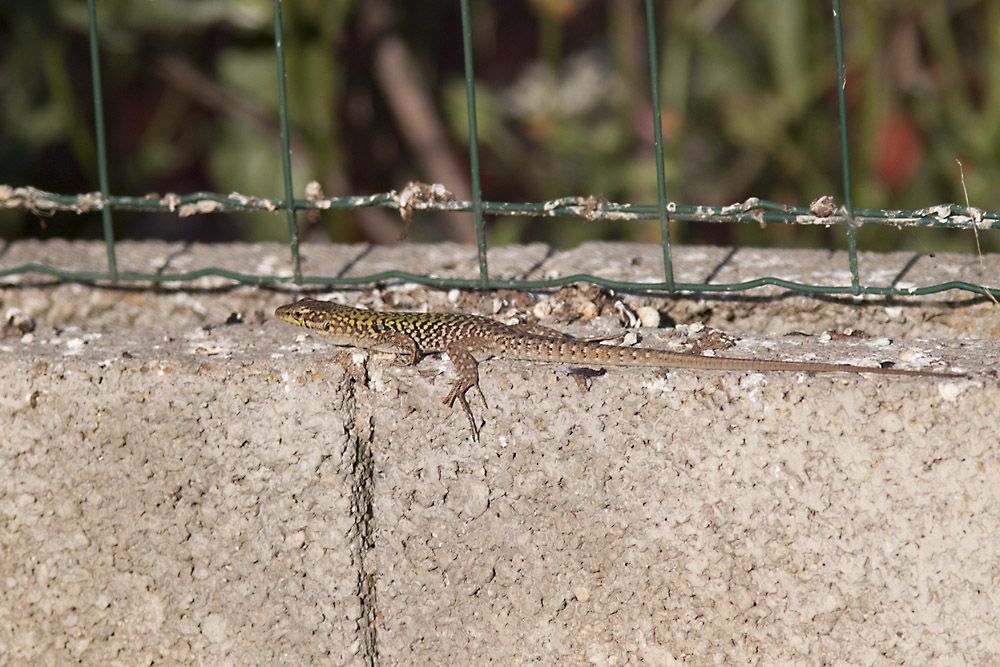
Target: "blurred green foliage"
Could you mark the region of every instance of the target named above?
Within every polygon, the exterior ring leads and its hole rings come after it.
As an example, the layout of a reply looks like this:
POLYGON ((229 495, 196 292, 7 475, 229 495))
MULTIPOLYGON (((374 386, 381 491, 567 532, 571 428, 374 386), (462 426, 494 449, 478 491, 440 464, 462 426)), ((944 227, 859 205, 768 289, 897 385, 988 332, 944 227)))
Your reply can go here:
MULTIPOLYGON (((797 0, 674 0, 656 3, 668 198, 682 204, 722 205, 756 197, 800 206, 828 193, 843 201, 831 5, 797 0)), ((615 202, 656 203, 644 5, 636 0, 473 0, 472 7, 483 196, 494 201, 538 201, 573 195, 595 195, 615 202)), ((279 198, 283 194, 271 5, 268 0, 98 0, 99 31, 112 192, 119 194, 213 191, 279 198)), ((451 0, 397 3, 386 0, 285 0, 283 11, 295 186, 317 179, 329 196, 397 190, 410 180, 433 181, 442 174, 429 152, 467 173, 467 130, 458 2, 451 0), (415 137, 442 127, 444 139, 429 148, 415 137), (409 111, 414 96, 427 98, 431 112, 409 111)), ((866 208, 913 208, 966 199, 957 161, 961 160, 971 205, 996 211, 1000 173, 1000 5, 982 0, 921 3, 877 0, 843 6, 855 206, 866 208)), ((81 0, 10 0, 0 5, 0 183, 73 193, 97 190, 86 7, 81 0)), ((277 216, 236 214, 180 219, 170 215, 115 213, 119 238, 284 240, 284 221, 277 216)), ((658 225, 511 218, 488 221, 494 243, 540 240, 564 247, 592 238, 658 240, 658 225)), ((675 239, 686 242, 840 247, 843 229, 692 223, 674 226, 675 239)), ((314 239, 394 241, 401 223, 385 211, 303 215, 305 232, 314 239)), ((0 212, 0 237, 95 237, 101 229, 97 217, 62 214, 45 220, 20 210, 0 212)), ((864 229, 862 249, 974 250, 970 233, 941 230, 864 229)), ((431 214, 417 214, 411 236, 421 241, 455 235, 431 214)), ((995 232, 980 235, 984 250, 996 248, 995 232)))

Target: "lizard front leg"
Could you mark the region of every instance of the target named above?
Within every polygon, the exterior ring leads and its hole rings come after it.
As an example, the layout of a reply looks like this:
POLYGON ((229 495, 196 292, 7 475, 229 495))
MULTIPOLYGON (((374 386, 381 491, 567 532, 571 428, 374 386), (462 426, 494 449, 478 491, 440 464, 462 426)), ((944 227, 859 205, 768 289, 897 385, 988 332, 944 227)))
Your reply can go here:
POLYGON ((449 345, 445 350, 459 376, 444 403, 452 406, 457 397, 469 420, 473 433, 473 439, 478 441, 478 431, 472 411, 464 394, 474 386, 483 401, 484 406, 488 408, 487 402, 479 384, 478 367, 476 360, 466 347, 459 345, 449 345))
POLYGON ((401 332, 385 330, 378 334, 376 345, 388 344, 398 349, 398 355, 394 363, 401 366, 415 365, 422 354, 415 340, 410 336, 401 332))

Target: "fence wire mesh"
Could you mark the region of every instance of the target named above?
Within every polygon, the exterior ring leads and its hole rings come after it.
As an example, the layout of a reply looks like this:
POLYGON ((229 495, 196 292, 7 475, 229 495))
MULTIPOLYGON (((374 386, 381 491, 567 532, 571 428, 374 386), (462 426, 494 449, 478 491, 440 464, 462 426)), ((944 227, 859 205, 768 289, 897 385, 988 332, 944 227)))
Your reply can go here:
POLYGON ((977 235, 980 230, 1000 229, 1000 212, 949 203, 908 210, 854 208, 841 10, 839 0, 831 2, 836 63, 842 194, 824 194, 805 206, 790 206, 755 198, 727 206, 682 206, 669 200, 662 133, 660 55, 653 0, 645 0, 646 29, 657 200, 656 204, 614 203, 600 196, 566 197, 539 202, 495 202, 482 199, 470 0, 460 0, 465 74, 465 101, 468 119, 471 199, 457 199, 444 184, 410 183, 401 190, 361 196, 327 197, 319 183, 309 182, 304 198, 295 198, 281 1, 273 0, 273 26, 284 198, 269 198, 233 193, 196 192, 183 194, 113 195, 109 184, 99 42, 97 0, 88 0, 89 48, 93 93, 99 191, 80 194, 58 194, 27 186, 0 185, 0 208, 20 208, 42 217, 61 212, 100 213, 107 256, 106 272, 82 272, 60 267, 30 264, 0 269, 0 277, 36 272, 69 281, 186 281, 211 275, 251 284, 358 285, 399 279, 439 287, 539 289, 583 281, 618 289, 711 292, 736 292, 769 285, 802 292, 831 294, 918 295, 954 290, 1000 297, 1000 290, 968 281, 955 280, 914 287, 865 285, 859 269, 856 230, 867 225, 961 229, 977 235), (358 209, 376 207, 398 211, 408 226, 415 210, 473 214, 480 276, 475 280, 443 279, 398 270, 351 278, 303 274, 299 246, 297 212, 313 210, 358 209), (630 283, 582 274, 539 280, 505 280, 489 275, 485 216, 517 216, 574 218, 580 220, 659 221, 664 277, 656 283, 630 283), (292 276, 261 275, 208 267, 181 273, 139 273, 118 271, 113 220, 113 211, 141 211, 186 216, 230 212, 285 213, 292 276), (850 285, 814 285, 768 276, 736 283, 705 283, 677 282, 671 260, 670 224, 683 221, 701 223, 732 223, 814 225, 840 228, 845 236, 850 285))

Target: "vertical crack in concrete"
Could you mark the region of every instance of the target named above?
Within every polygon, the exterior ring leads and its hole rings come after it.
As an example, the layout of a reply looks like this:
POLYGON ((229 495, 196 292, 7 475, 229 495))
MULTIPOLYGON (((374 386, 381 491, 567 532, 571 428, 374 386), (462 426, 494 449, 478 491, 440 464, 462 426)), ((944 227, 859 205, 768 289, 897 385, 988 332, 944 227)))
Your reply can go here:
MULTIPOLYGON (((359 399, 356 383, 360 380, 352 374, 348 376, 347 396, 348 412, 352 417, 348 426, 354 448, 354 461, 352 473, 352 491, 351 508, 356 534, 354 544, 357 579, 357 593, 360 603, 360 617, 358 621, 358 631, 365 663, 373 667, 378 663, 376 629, 377 607, 375 577, 368 564, 368 555, 374 551, 373 498, 374 463, 372 451, 372 443, 374 436, 374 425, 369 411, 365 409, 364 398, 359 399)), ((364 382, 367 377, 367 368, 360 381, 364 382)))

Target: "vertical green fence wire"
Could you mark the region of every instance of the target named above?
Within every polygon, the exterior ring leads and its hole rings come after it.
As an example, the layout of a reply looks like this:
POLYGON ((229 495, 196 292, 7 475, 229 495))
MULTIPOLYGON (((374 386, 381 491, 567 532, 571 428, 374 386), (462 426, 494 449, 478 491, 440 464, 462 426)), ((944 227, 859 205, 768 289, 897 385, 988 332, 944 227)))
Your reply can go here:
POLYGON ((832 0, 838 88, 838 96, 840 123, 841 154, 845 209, 849 221, 845 226, 847 237, 849 265, 851 276, 851 284, 855 294, 860 294, 860 281, 857 256, 857 248, 855 230, 853 225, 854 215, 851 174, 849 154, 846 100, 846 77, 844 61, 842 25, 840 4, 839 0, 832 0))
POLYGON ((103 96, 101 80, 96 11, 96 0, 88 0, 89 30, 89 39, 95 119, 95 135, 98 164, 99 183, 102 200, 101 209, 108 264, 108 271, 112 281, 118 281, 118 276, 115 243, 111 211, 105 135, 103 109, 103 96))
POLYGON ((460 0, 461 10, 466 87, 469 139, 470 145, 470 163, 472 206, 477 235, 478 257, 480 272, 480 287, 486 290, 489 286, 486 242, 481 193, 478 147, 478 131, 477 126, 471 31, 471 20, 468 0, 460 0))
POLYGON ((274 16, 274 29, 277 69, 279 104, 279 117, 285 196, 285 208, 287 217, 288 231, 294 269, 294 281, 296 285, 302 285, 302 275, 292 176, 286 88, 286 73, 284 57, 281 5, 281 0, 273 0, 274 16))
POLYGON ((649 65, 651 80, 651 102, 653 114, 654 138, 654 151, 657 175, 657 190, 664 272, 666 288, 672 292, 675 288, 675 283, 672 265, 667 206, 661 117, 660 82, 658 63, 658 53, 655 26, 655 16, 653 0, 646 0, 647 30, 647 37, 649 53, 649 65))

